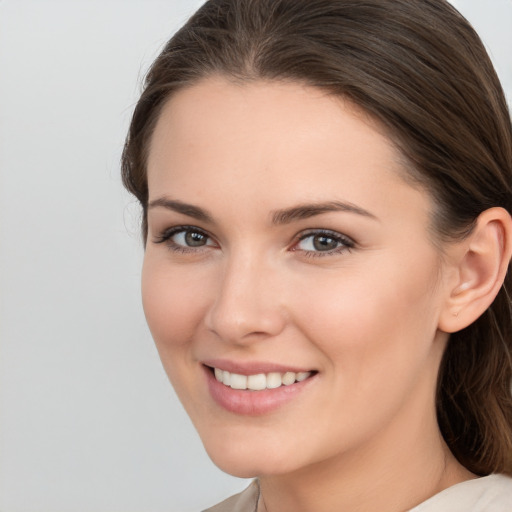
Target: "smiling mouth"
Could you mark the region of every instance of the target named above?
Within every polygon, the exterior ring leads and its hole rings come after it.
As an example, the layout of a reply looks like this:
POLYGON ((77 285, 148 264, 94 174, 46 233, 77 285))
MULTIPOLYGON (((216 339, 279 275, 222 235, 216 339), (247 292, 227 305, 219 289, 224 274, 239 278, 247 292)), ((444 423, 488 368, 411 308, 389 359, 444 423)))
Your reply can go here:
POLYGON ((302 382, 312 376, 315 372, 311 371, 303 372, 286 372, 282 373, 278 372, 261 373, 250 375, 244 375, 231 372, 217 368, 211 368, 217 381, 232 389, 239 390, 260 391, 268 389, 276 389, 283 386, 289 386, 298 382, 302 382))
POLYGON ((270 414, 281 410, 286 404, 293 403, 300 396, 313 386, 319 373, 317 370, 306 371, 298 368, 287 368, 277 364, 260 362, 244 363, 243 364, 227 360, 222 361, 202 363, 207 377, 207 385, 212 399, 217 405, 231 413, 239 415, 256 416, 270 414), (228 367, 231 371, 224 369, 228 367))

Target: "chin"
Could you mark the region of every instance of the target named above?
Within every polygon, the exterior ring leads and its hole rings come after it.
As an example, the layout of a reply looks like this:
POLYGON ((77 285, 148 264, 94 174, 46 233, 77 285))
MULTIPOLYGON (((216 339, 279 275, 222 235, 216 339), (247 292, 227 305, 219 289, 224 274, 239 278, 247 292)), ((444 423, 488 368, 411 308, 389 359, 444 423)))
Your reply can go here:
MULTIPOLYGON (((224 472, 236 477, 243 478, 253 478, 265 475, 269 475, 284 474, 292 472, 297 469, 298 462, 293 460, 290 456, 286 455, 283 450, 277 450, 268 443, 256 443, 250 440, 243 442, 220 442, 216 441, 211 443, 204 442, 205 449, 214 464, 224 472)), ((229 439, 228 435, 225 439, 229 439)))

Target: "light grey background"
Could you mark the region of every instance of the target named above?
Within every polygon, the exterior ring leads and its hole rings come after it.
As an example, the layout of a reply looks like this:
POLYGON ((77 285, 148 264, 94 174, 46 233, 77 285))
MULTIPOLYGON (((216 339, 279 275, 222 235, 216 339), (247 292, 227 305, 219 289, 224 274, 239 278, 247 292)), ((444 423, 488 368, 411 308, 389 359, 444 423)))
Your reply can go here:
MULTIPOLYGON (((140 270, 142 251, 138 234, 138 208, 121 188, 118 164, 127 124, 139 90, 140 77, 169 36, 199 4, 201 0, 6 0, 0 1, 0 482, 0 511, 5 512, 195 512, 244 487, 247 482, 221 474, 206 457, 196 434, 169 386, 144 321, 139 295, 140 270)), ((478 29, 490 49, 510 98, 512 94, 512 0, 459 0, 454 2, 478 29)))

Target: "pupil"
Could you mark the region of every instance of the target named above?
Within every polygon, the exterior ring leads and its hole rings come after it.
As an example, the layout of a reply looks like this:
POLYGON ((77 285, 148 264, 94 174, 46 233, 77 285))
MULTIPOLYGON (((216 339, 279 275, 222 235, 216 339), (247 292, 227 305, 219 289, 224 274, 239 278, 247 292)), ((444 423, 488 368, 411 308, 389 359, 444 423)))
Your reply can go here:
POLYGON ((201 246, 205 244, 206 238, 203 234, 196 232, 187 232, 185 235, 185 240, 188 246, 201 246))
POLYGON ((316 250, 321 251, 325 251, 335 249, 337 248, 337 241, 331 237, 325 236, 316 236, 313 240, 313 244, 316 250))

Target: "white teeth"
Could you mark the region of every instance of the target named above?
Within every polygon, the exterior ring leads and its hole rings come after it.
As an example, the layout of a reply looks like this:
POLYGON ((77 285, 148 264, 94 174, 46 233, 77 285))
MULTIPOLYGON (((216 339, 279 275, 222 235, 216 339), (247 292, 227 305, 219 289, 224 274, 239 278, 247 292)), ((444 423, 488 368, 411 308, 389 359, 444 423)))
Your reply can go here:
POLYGON ((232 373, 230 376, 230 387, 234 389, 237 389, 242 390, 247 389, 247 376, 232 373))
POLYGON ((270 389, 274 389, 279 387, 282 385, 282 381, 281 374, 279 373, 274 372, 267 374, 267 388, 270 389))
POLYGON ((216 380, 233 389, 258 391, 266 389, 274 389, 283 385, 288 386, 306 379, 311 376, 312 372, 284 372, 286 373, 271 372, 267 374, 262 373, 248 376, 239 374, 231 373, 227 371, 214 368, 214 372, 216 380))
POLYGON ((258 374, 254 375, 250 375, 247 380, 247 387, 248 389, 256 391, 266 389, 267 383, 267 379, 265 374, 258 374))
POLYGON ((292 372, 286 372, 282 377, 282 384, 287 386, 292 384, 295 382, 296 378, 296 373, 292 372))
POLYGON ((296 379, 299 383, 300 382, 308 378, 311 374, 311 372, 300 372, 296 374, 296 379))

